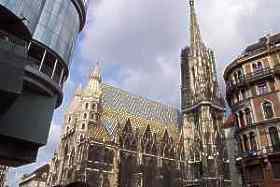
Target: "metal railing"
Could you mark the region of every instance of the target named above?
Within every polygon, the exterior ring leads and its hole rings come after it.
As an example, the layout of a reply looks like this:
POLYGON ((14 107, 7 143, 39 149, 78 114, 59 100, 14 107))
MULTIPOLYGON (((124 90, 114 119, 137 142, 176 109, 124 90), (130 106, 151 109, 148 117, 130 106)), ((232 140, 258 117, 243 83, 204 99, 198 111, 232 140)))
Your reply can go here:
POLYGON ((279 71, 280 69, 280 67, 276 65, 276 66, 272 68, 268 67, 260 69, 255 71, 241 76, 235 81, 229 80, 231 81, 227 81, 226 85, 226 89, 229 91, 234 90, 234 89, 244 85, 251 82, 256 81, 262 78, 272 76, 275 71, 279 71))
POLYGON ((276 153, 280 153, 280 143, 279 145, 267 146, 264 148, 260 150, 249 150, 245 152, 241 152, 236 155, 236 160, 241 160, 239 159, 254 157, 264 155, 276 153))

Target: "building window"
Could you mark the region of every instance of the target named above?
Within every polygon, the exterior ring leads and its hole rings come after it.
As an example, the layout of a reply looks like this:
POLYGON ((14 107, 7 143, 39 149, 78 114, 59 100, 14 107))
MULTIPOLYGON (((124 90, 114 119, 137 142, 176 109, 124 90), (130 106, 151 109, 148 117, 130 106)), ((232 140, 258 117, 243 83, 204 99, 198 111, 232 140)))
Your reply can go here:
POLYGON ((263 68, 262 63, 261 62, 257 62, 257 65, 256 63, 252 64, 253 70, 253 72, 258 72, 262 70, 263 68))
POLYGON ((80 141, 83 141, 84 140, 84 136, 82 135, 80 135, 80 141))
POLYGON ((259 71, 263 69, 262 63, 260 62, 258 62, 257 65, 257 71, 259 71))
POLYGON ((269 130, 270 137, 272 145, 274 151, 279 151, 280 149, 279 150, 280 146, 280 142, 278 132, 276 127, 270 127, 269 130))
POLYGON ((243 124, 245 124, 244 121, 244 116, 242 111, 239 112, 240 126, 242 128, 246 126, 243 124))
POLYGON ((266 82, 262 82, 257 85, 259 95, 262 95, 268 93, 268 88, 266 82))
POLYGON ((92 113, 90 117, 92 119, 94 119, 94 114, 92 113))
POLYGON ((71 121, 71 117, 69 115, 68 122, 69 124, 71 121))
POLYGON ((86 103, 85 108, 88 109, 89 105, 90 104, 86 103))
POLYGON ((84 112, 83 118, 86 119, 87 118, 87 114, 85 113, 84 112))
POLYGON ((237 73, 238 79, 240 82, 243 78, 243 74, 241 70, 240 69, 237 73))
POLYGON ((235 71, 233 75, 234 77, 235 83, 236 83, 240 82, 238 80, 238 76, 236 72, 235 71))
POLYGON ((81 128, 84 129, 85 129, 85 124, 83 123, 81 128))
POLYGON ((257 146, 255 133, 253 132, 251 132, 249 136, 250 136, 250 138, 251 150, 256 151, 257 151, 257 146))
POLYGON ((280 179, 280 162, 272 162, 271 164, 272 168, 273 178, 276 179, 280 179))
POLYGON ((95 104, 92 104, 92 110, 95 110, 95 104))
POLYGON ((268 141, 266 131, 266 129, 262 128, 264 129, 259 129, 260 139, 261 146, 268 146, 268 141))
POLYGON ((273 107, 271 103, 266 101, 265 103, 264 101, 262 108, 263 106, 263 110, 265 119, 269 119, 273 117, 274 115, 273 111, 273 107))
POLYGON ((246 152, 249 151, 249 143, 248 139, 246 135, 243 135, 244 148, 246 152))
POLYGON ((237 127, 240 128, 239 120, 238 119, 238 115, 237 114, 233 114, 235 115, 235 122, 237 127))
POLYGON ((244 89, 241 90, 242 98, 244 101, 247 97, 246 94, 246 90, 244 89))
POLYGON ((251 112, 249 108, 247 108, 246 110, 245 108, 245 113, 247 125, 251 125, 252 123, 252 119, 251 112))

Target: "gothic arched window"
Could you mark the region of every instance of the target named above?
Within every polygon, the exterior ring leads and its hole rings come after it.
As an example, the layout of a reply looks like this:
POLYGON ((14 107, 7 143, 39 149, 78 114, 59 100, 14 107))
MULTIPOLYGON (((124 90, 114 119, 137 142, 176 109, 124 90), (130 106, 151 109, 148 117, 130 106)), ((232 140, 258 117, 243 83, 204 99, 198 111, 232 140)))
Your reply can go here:
POLYGON ((269 119, 273 117, 274 115, 273 111, 273 107, 271 103, 266 101, 267 102, 262 103, 264 104, 262 105, 265 119, 269 119))
POLYGON ((86 103, 85 108, 88 109, 89 105, 89 103, 86 103))
POLYGON ((252 132, 249 134, 250 138, 251 150, 252 150, 256 151, 257 149, 256 136, 254 132, 252 132))
POLYGON ((83 122, 81 129, 85 129, 85 124, 83 122))
POLYGON ((69 124, 71 121, 71 116, 69 116, 68 121, 69 124))
POLYGON ((274 149, 279 150, 280 146, 280 141, 278 131, 276 127, 270 127, 269 130, 270 137, 273 148, 274 149))
POLYGON ((251 112, 249 108, 246 108, 245 110, 245 114, 247 125, 251 125, 252 123, 252 119, 251 112))

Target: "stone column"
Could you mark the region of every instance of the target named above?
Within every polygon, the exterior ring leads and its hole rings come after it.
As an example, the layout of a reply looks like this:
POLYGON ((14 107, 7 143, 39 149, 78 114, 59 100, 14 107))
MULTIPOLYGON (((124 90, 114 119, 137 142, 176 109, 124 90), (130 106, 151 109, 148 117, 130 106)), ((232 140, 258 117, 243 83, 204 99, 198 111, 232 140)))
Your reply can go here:
POLYGON ((119 177, 119 171, 120 155, 120 150, 118 149, 114 149, 113 167, 113 171, 112 169, 113 173, 111 179, 111 181, 110 182, 112 187, 118 187, 119 177))

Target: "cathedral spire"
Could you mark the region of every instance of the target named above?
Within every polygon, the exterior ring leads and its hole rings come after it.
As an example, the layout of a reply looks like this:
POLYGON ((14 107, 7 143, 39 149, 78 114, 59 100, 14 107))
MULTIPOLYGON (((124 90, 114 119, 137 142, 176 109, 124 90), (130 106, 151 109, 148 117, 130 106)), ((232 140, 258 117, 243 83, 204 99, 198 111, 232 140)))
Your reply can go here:
POLYGON ((102 80, 100 64, 98 61, 97 64, 96 64, 94 69, 91 74, 90 72, 89 81, 86 88, 85 94, 88 95, 92 95, 90 96, 95 95, 97 97, 99 97, 101 93, 101 88, 102 80))
POLYGON ((190 10, 190 31, 191 39, 190 37, 191 46, 190 46, 192 51, 202 50, 200 49, 205 48, 204 45, 201 35, 199 26, 198 21, 196 14, 195 7, 195 0, 189 0, 190 10))

